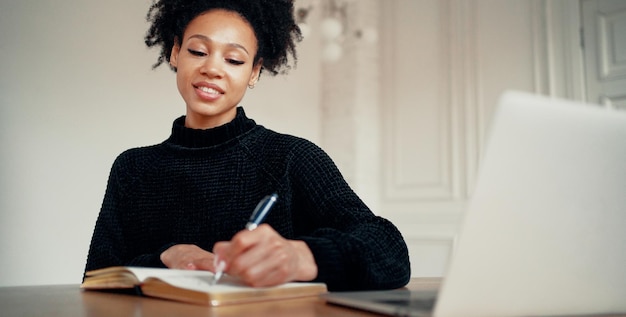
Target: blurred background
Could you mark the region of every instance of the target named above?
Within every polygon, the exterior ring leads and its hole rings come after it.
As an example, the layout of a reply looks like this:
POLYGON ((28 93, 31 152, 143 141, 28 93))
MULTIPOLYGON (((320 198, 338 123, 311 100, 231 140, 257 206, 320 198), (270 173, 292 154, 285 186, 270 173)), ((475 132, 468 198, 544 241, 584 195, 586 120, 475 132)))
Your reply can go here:
MULTIPOLYGON (((626 110, 626 1, 615 0, 296 0, 296 15, 306 38, 299 44, 297 67, 286 76, 263 75, 255 89, 249 91, 242 103, 249 116, 270 129, 310 139, 329 153, 353 188, 376 213, 391 220, 400 228, 410 248, 413 276, 444 276, 475 178, 493 110, 502 91, 511 89, 594 103, 611 111, 626 110)), ((184 113, 184 104, 176 89, 175 74, 165 66, 152 70, 158 51, 146 49, 142 39, 148 27, 145 17, 151 0, 82 0, 0 0, 0 269, 0 286, 80 283, 92 232, 102 200, 109 171, 116 156, 128 148, 159 143, 168 138, 172 121, 184 113)))

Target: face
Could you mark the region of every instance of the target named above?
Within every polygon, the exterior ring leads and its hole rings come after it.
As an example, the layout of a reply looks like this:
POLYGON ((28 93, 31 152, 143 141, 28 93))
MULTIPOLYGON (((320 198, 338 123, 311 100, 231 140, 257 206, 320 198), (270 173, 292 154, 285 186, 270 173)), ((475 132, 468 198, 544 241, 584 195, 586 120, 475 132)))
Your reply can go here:
POLYGON ((181 45, 175 44, 171 53, 170 64, 178 69, 176 77, 178 89, 186 104, 186 126, 191 128, 204 129, 220 126, 231 121, 236 116, 236 108, 243 97, 249 85, 254 85, 258 79, 261 66, 260 62, 254 65, 253 60, 257 50, 257 41, 253 30, 249 23, 236 13, 220 9, 209 11, 197 17, 190 22, 184 33, 181 45))

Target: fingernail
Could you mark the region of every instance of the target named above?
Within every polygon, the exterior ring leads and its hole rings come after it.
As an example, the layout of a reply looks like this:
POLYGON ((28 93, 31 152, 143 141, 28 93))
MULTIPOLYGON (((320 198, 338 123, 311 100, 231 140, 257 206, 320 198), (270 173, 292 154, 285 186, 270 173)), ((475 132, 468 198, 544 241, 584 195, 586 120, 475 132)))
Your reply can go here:
POLYGON ((216 270, 219 271, 223 271, 225 267, 226 263, 223 261, 219 261, 216 265, 216 270))

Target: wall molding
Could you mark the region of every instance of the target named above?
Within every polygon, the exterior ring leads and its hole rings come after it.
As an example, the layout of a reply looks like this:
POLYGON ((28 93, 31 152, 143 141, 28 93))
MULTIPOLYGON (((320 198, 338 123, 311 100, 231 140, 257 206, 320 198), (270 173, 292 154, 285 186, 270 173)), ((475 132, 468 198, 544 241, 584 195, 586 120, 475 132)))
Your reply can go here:
POLYGON ((561 97, 580 98, 584 80, 581 54, 577 37, 579 18, 578 0, 529 0, 511 5, 481 1, 452 0, 419 2, 419 7, 414 0, 387 1, 381 8, 381 130, 382 134, 381 203, 384 216, 396 224, 406 239, 413 261, 426 261, 413 267, 415 276, 428 276, 434 272, 441 274, 453 252, 469 200, 474 189, 495 99, 502 90, 512 88, 561 97), (412 89, 398 90, 397 85, 406 85, 407 68, 429 76, 415 75, 412 89), (414 12, 414 22, 407 26, 402 18, 408 10, 414 12), (417 137, 407 137, 409 130, 414 134, 428 133, 435 141, 417 137), (416 163, 424 166, 412 166, 409 158, 420 158, 425 153, 428 158, 416 163), (431 64, 405 62, 410 58, 432 60, 431 64), (413 119, 418 127, 401 126, 413 119), (511 21, 511 29, 496 28, 511 21), (405 31, 407 27, 415 29, 415 33, 405 31), (423 119, 423 115, 429 116, 430 123, 423 119), (411 40, 420 43, 411 46, 411 40))
POLYGON ((474 5, 458 0, 444 0, 432 4, 438 12, 437 31, 439 35, 435 44, 442 55, 439 60, 437 66, 437 103, 425 105, 418 100, 414 100, 414 105, 401 104, 406 100, 398 100, 392 87, 396 87, 397 69, 403 66, 394 64, 396 60, 403 60, 393 55, 398 33, 402 31, 396 24, 401 18, 393 15, 399 2, 395 1, 382 8, 384 22, 383 29, 383 58, 382 73, 385 84, 382 103, 388 113, 384 118, 382 128, 385 137, 383 165, 383 199, 387 201, 422 201, 427 200, 448 201, 468 198, 474 174, 466 172, 475 169, 478 158, 474 156, 476 146, 480 143, 481 128, 475 129, 481 118, 477 91, 481 84, 476 68, 476 34, 474 5), (437 126, 429 131, 432 138, 436 138, 436 148, 431 148, 437 157, 428 162, 430 170, 423 171, 407 168, 408 152, 415 152, 417 147, 425 147, 433 145, 420 143, 406 135, 403 124, 415 111, 412 107, 422 107, 423 111, 431 114, 435 113, 436 122, 430 124, 437 126), (422 179, 417 176, 418 172, 437 176, 427 179, 422 179))
POLYGON ((582 25, 580 16, 581 10, 579 1, 563 0, 533 0, 534 22, 533 34, 535 45, 541 50, 536 50, 535 65, 544 66, 545 71, 541 74, 542 78, 537 78, 538 82, 536 92, 551 96, 581 101, 586 100, 585 85, 584 59, 581 42, 581 29, 582 25))

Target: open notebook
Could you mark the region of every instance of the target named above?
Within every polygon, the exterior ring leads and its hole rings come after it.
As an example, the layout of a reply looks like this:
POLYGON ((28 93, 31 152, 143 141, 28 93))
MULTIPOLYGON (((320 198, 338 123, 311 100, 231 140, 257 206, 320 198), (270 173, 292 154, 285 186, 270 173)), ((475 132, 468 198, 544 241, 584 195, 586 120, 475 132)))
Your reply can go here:
POLYGON ((288 283, 272 287, 266 287, 260 288, 247 286, 237 279, 226 275, 220 280, 219 284, 212 284, 214 273, 206 271, 137 267, 114 266, 87 272, 81 288, 85 290, 135 290, 137 294, 158 298, 211 306, 216 306, 261 301, 284 299, 311 296, 316 296, 326 291, 326 285, 322 283, 288 283))
POLYGON ((597 106, 511 91, 503 95, 495 112, 478 178, 451 262, 439 292, 410 292, 401 290, 385 292, 330 293, 324 296, 330 302, 376 311, 392 315, 417 316, 533 316, 626 313, 626 113, 607 110, 597 106))

